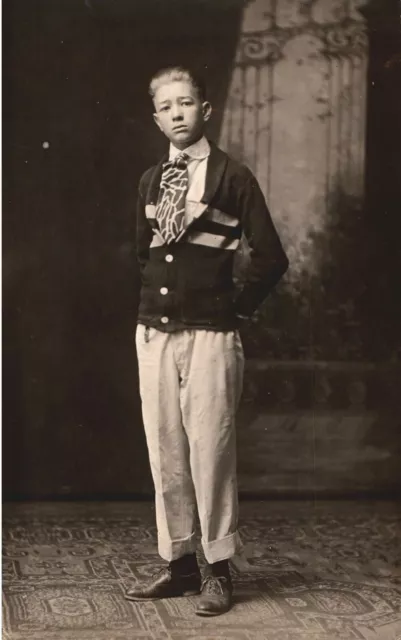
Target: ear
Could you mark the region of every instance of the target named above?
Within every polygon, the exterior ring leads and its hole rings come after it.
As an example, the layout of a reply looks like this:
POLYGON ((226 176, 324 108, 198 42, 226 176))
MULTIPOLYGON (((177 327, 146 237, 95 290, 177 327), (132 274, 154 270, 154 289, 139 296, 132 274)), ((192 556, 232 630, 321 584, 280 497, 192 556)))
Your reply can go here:
POLYGON ((206 123, 210 118, 212 113, 212 107, 210 103, 206 101, 202 103, 203 118, 206 123))
POLYGON ((157 113, 153 113, 153 117, 154 121, 160 130, 163 132, 163 129, 159 120, 158 114, 157 113))

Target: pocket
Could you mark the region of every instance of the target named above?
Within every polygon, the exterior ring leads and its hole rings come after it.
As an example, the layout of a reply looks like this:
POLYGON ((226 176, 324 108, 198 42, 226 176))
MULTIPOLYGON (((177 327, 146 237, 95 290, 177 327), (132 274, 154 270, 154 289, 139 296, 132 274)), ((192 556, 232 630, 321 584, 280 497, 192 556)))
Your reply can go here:
POLYGON ((135 332, 135 342, 137 346, 138 346, 141 340, 141 333, 143 336, 144 330, 144 325, 138 324, 137 324, 135 332))
POLYGON ((236 361, 236 369, 237 373, 236 380, 236 408, 238 409, 239 404, 243 389, 243 382, 244 374, 245 360, 242 342, 239 331, 237 329, 234 333, 234 338, 236 361))
POLYGON ((147 339, 149 332, 149 327, 146 327, 148 326, 142 324, 138 324, 136 330, 136 334, 135 338, 136 344, 137 347, 145 345, 147 341, 147 339))
POLYGON ((149 325, 138 324, 136 331, 136 346, 145 346, 155 337, 157 333, 157 329, 153 327, 147 326, 149 325))
POLYGON ((235 330, 234 333, 234 338, 235 346, 238 352, 242 353, 243 356, 243 346, 242 341, 239 330, 235 330))

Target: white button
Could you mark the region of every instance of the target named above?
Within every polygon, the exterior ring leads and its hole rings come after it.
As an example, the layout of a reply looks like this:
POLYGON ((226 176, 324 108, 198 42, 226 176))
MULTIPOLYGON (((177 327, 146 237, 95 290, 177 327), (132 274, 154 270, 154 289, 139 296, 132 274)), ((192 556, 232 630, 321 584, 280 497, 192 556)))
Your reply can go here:
POLYGON ((173 260, 173 255, 169 254, 168 253, 165 257, 165 260, 168 262, 172 262, 173 260))
POLYGON ((169 318, 164 316, 164 317, 161 318, 161 322, 164 324, 167 324, 169 322, 169 318))
POLYGON ((167 295, 168 291, 169 290, 165 287, 163 287, 160 289, 160 293, 163 295, 167 295))

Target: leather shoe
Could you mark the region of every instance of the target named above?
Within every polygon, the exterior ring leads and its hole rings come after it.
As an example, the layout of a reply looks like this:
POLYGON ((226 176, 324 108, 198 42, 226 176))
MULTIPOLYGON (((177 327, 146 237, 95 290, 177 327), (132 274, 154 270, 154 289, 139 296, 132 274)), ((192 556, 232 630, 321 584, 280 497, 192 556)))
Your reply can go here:
POLYGON ((125 599, 133 601, 158 600, 156 599, 199 595, 201 586, 201 579, 200 572, 184 575, 172 571, 170 567, 166 567, 157 572, 148 582, 136 585, 126 592, 125 599))
POLYGON ((202 590, 200 600, 196 610, 196 614, 202 616, 216 616, 228 612, 232 605, 232 595, 233 589, 231 581, 228 577, 217 577, 209 574, 202 583, 202 590))

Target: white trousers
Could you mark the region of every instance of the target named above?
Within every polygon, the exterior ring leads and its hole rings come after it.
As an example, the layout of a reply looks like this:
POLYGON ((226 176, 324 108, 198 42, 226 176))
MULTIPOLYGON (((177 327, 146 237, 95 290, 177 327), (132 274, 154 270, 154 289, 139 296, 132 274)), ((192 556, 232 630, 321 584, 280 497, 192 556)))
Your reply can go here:
POLYGON ((203 549, 207 562, 212 563, 229 558, 240 551, 241 543, 237 529, 238 513, 238 500, 236 470, 236 444, 235 415, 242 389, 244 359, 240 336, 237 331, 221 332, 202 330, 183 330, 172 333, 166 333, 138 324, 136 338, 143 418, 156 499, 156 515, 159 554, 168 562, 196 550, 195 532, 197 507, 201 528, 203 549))

